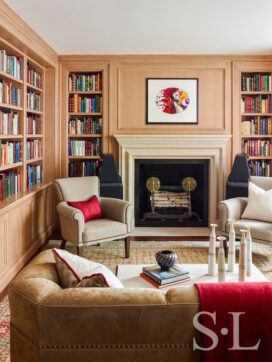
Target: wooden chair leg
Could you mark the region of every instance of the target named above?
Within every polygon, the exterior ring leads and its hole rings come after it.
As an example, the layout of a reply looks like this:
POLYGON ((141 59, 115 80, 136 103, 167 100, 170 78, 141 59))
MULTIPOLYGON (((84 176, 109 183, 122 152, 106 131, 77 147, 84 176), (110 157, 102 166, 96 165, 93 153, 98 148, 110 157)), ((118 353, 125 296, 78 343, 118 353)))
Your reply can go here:
POLYGON ((126 237, 124 241, 125 241, 125 257, 128 258, 130 257, 130 243, 131 237, 126 237))
POLYGON ((65 248, 67 241, 68 240, 62 240, 61 244, 60 248, 61 246, 61 249, 65 249, 65 248))
POLYGON ((77 252, 78 256, 82 257, 83 255, 83 246, 77 246, 77 252))

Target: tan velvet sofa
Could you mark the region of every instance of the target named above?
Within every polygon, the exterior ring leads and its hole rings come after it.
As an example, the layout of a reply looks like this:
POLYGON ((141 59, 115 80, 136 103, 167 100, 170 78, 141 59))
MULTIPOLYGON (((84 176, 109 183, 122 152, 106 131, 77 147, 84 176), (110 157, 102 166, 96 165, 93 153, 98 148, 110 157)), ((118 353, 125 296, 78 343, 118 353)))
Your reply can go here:
POLYGON ((79 362, 91 361, 96 362, 153 362, 201 361, 199 352, 192 349, 193 337, 199 338, 193 327, 193 317, 199 310, 199 300, 198 293, 195 287, 184 287, 174 288, 165 293, 159 290, 149 289, 136 289, 84 288, 64 289, 60 287, 54 260, 51 249, 41 253, 26 266, 11 283, 9 289, 9 298, 11 313, 11 362, 18 362, 79 362))
MULTIPOLYGON (((265 244, 272 245, 272 223, 255 220, 242 219, 241 217, 246 207, 247 203, 247 197, 238 197, 219 202, 220 227, 223 235, 228 236, 229 228, 228 219, 235 219, 234 226, 237 237, 240 238, 241 235, 240 230, 245 228, 246 225, 249 225, 251 229, 251 233, 253 241, 265 244)), ((264 190, 268 190, 272 189, 272 177, 266 177, 252 176, 249 180, 264 190)))

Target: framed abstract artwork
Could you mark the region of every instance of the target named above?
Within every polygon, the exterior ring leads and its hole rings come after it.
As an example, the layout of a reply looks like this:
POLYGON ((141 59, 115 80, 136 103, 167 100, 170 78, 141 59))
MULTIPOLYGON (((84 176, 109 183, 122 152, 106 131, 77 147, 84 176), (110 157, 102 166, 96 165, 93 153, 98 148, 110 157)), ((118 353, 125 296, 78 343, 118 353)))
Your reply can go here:
POLYGON ((146 78, 146 93, 147 97, 146 112, 146 124, 198 124, 198 78, 146 78))

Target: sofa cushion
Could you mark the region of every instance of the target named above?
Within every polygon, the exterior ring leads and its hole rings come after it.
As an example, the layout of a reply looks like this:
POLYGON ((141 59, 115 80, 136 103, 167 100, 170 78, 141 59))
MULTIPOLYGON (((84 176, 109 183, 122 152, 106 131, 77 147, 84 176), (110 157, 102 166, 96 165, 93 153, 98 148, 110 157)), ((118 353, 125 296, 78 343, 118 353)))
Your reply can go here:
POLYGON ((96 195, 93 195, 89 200, 85 201, 77 201, 73 202, 67 201, 67 204, 71 206, 80 210, 83 214, 85 223, 91 220, 95 219, 99 219, 104 217, 102 209, 99 201, 96 195))
MULTIPOLYGON (((235 231, 237 235, 241 235, 240 229, 245 229, 245 228, 247 224, 250 228, 252 238, 255 239, 267 241, 272 242, 272 223, 269 223, 265 222, 246 219, 242 219, 235 221, 234 224, 235 231)), ((229 232, 229 224, 227 224, 226 227, 226 231, 229 232)))
POLYGON ((104 218, 102 219, 98 219, 90 221, 85 224, 85 229, 82 235, 82 238, 83 242, 97 241, 98 240, 116 237, 117 236, 121 236, 127 234, 127 225, 110 219, 104 218))
POLYGON ((103 264, 96 263, 63 250, 56 249, 52 249, 54 256, 57 270, 60 281, 60 283, 63 288, 84 287, 103 287, 122 288, 123 286, 117 277, 107 268, 103 264))
POLYGON ((258 220, 268 222, 272 222, 272 189, 266 191, 249 181, 249 188, 248 203, 242 215, 242 219, 247 219, 258 220))

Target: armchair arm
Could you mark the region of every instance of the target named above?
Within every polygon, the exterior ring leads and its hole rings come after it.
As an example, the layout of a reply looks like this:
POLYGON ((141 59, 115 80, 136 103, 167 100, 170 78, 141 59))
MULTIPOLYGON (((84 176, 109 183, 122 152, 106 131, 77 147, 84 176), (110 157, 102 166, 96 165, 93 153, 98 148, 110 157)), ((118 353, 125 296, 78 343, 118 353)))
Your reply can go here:
POLYGON ((240 219, 243 212, 247 204, 247 200, 249 200, 245 197, 238 197, 219 202, 219 214, 220 226, 222 231, 226 231, 226 225, 228 221, 226 220, 230 219, 234 219, 236 220, 240 219))
POLYGON ((105 217, 119 222, 127 224, 128 230, 128 232, 131 232, 132 210, 132 204, 126 201, 118 199, 101 197, 99 199, 105 217))
POLYGON ((70 241, 77 245, 82 242, 82 234, 85 228, 85 225, 83 213, 78 209, 74 208, 70 206, 65 202, 60 202, 57 206, 57 210, 60 216, 60 223, 62 236, 65 240, 70 241))

